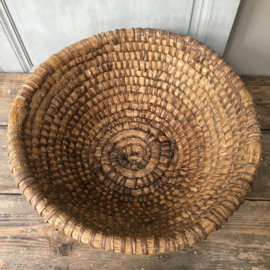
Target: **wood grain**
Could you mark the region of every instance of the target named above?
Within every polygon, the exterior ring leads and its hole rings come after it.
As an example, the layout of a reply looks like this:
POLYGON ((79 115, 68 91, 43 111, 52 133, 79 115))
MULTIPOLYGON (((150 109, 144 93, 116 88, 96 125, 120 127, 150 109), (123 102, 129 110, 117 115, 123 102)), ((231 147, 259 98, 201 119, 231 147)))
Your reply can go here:
POLYGON ((9 114, 13 101, 15 98, 17 93, 20 89, 22 85, 25 81, 29 74, 21 73, 0 73, 0 125, 7 125, 8 123, 9 114))
POLYGON ((0 194, 3 193, 8 193, 19 194, 19 191, 15 184, 14 179, 10 171, 8 155, 7 150, 7 127, 5 126, 0 126, 0 161, 1 159, 0 166, 0 194))
MULTIPOLYGON (((36 212, 19 193, 14 183, 13 178, 9 170, 6 146, 6 126, 0 126, 0 183, 0 269, 132 269, 217 269, 242 269, 263 270, 270 269, 270 174, 270 130, 263 131, 263 155, 257 178, 248 199, 223 227, 197 246, 183 251, 161 255, 151 255, 147 256, 139 255, 134 256, 103 251, 84 245, 60 235, 40 218, 36 212)), ((256 103, 262 128, 270 128, 270 76, 242 76, 256 103)), ((0 73, 0 125, 7 125, 9 109, 18 90, 28 74, 18 74, 0 73)))
POLYGON ((254 99, 254 103, 255 103, 258 114, 258 118, 262 129, 269 129, 270 127, 270 75, 253 76, 251 75, 245 75, 241 76, 241 77, 244 82, 245 82, 247 90, 251 93, 254 99))
POLYGON ((22 196, 2 195, 0 199, 0 236, 1 240, 0 261, 0 269, 131 269, 222 269, 256 269, 265 270, 270 268, 270 202, 255 202, 247 201, 240 207, 223 227, 197 246, 186 250, 173 253, 146 256, 140 255, 128 255, 109 252, 96 249, 61 236, 42 220, 22 196))
MULTIPOLYGON (((258 114, 258 118, 262 129, 270 129, 270 75, 260 76, 243 75, 241 77, 245 83, 247 88, 254 98, 254 102, 256 106, 258 114)), ((8 123, 9 112, 16 94, 24 82, 27 78, 29 74, 17 73, 0 73, 0 125, 7 125, 8 123)))
POLYGON ((270 75, 240 75, 241 79, 243 80, 247 87, 267 86, 268 85, 269 87, 270 83, 270 75))
POLYGON ((258 173, 256 179, 255 179, 253 187, 248 197, 248 199, 270 200, 270 130, 263 130, 262 133, 263 133, 262 142, 262 160, 259 166, 258 173))

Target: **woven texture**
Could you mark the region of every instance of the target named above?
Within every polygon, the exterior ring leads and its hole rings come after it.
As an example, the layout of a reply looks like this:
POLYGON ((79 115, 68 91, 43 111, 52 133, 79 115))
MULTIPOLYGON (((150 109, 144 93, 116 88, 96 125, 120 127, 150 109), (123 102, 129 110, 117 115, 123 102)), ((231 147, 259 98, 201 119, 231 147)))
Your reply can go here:
POLYGON ((252 185, 261 156, 261 134, 252 100, 242 81, 229 65, 213 51, 190 37, 152 29, 123 29, 100 34, 80 41, 58 52, 36 68, 22 87, 15 100, 11 111, 8 132, 8 145, 11 169, 17 185, 22 193, 44 219, 68 236, 101 249, 132 254, 154 254, 182 249, 197 243, 219 228, 236 209, 242 204, 252 185))

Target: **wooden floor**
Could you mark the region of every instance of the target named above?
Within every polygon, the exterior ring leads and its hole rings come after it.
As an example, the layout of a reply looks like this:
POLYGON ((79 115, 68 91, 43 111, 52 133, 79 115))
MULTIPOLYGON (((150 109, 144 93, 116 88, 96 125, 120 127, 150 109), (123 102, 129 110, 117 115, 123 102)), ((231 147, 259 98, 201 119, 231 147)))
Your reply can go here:
POLYGON ((270 270, 270 264, 270 76, 241 76, 253 96, 258 112, 258 117, 263 131, 263 158, 254 187, 244 203, 220 230, 211 235, 207 240, 201 242, 198 246, 182 251, 157 255, 128 255, 102 251, 66 238, 57 233, 39 217, 37 213, 19 192, 15 185, 9 169, 6 145, 6 134, 9 111, 15 95, 26 78, 27 74, 0 73, 0 209, 0 269, 128 269, 142 269, 146 270, 153 269, 235 269, 270 270))

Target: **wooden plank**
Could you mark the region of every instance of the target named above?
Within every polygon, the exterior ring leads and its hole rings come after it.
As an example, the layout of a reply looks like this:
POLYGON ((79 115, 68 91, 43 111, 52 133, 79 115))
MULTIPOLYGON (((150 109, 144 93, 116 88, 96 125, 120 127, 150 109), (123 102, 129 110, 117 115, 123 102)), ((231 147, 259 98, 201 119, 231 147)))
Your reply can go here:
MULTIPOLYGON (((262 129, 270 129, 270 76, 252 76, 246 75, 241 77, 246 84, 247 88, 254 97, 254 102, 256 106, 258 114, 258 119, 261 125, 262 129)), ((15 73, 0 73, 0 125, 7 125, 8 123, 9 112, 16 94, 26 79, 29 74, 15 73)))
MULTIPOLYGON (((6 127, 2 126, 0 130, 0 157, 2 161, 0 165, 0 200, 0 269, 128 269, 254 269, 270 269, 270 201, 248 201, 230 218, 228 223, 224 225, 222 229, 210 236, 207 240, 202 242, 196 247, 174 253, 162 254, 154 256, 145 256, 139 255, 133 256, 102 251, 79 243, 58 234, 47 224, 43 221, 22 196, 16 195, 18 192, 9 169, 6 145, 6 127), (3 193, 11 193, 15 195, 3 195, 3 193)), ((270 200, 270 177, 269 173, 270 161, 270 131, 263 131, 263 159, 253 188, 248 198, 250 200, 270 200)), ((7 113, 7 108, 4 108, 9 96, 11 104, 18 90, 28 74, 7 74, 3 77, 0 73, 0 123, 3 113, 7 113), (12 80, 12 89, 9 85, 12 80)), ((265 108, 270 104, 268 78, 249 77, 244 79, 249 87, 247 87, 253 95, 255 103, 265 108)), ((270 127, 268 118, 264 118, 264 122, 270 127)))
POLYGON ((223 227, 197 246, 185 250, 172 253, 145 256, 141 255, 129 255, 114 253, 96 249, 60 235, 40 218, 22 196, 14 195, 0 195, 0 202, 0 269, 131 269, 208 269, 270 269, 270 202, 259 202, 247 201, 240 207, 223 227))
POLYGON ((19 194, 19 191, 15 184, 14 179, 10 171, 8 155, 7 150, 7 127, 5 126, 0 126, 0 161, 1 159, 0 166, 0 193, 8 193, 19 194))
POLYGON ((9 91, 7 90, 11 89, 13 91, 19 90, 21 86, 29 75, 28 73, 0 73, 0 85, 1 89, 9 91))
POLYGON ((253 185, 253 187, 249 195, 248 194, 248 199, 251 199, 270 200, 270 130, 263 130, 262 133, 263 134, 262 141, 262 160, 259 166, 258 173, 253 185))
POLYGON ((25 81, 29 74, 21 73, 0 73, 0 125, 7 125, 8 123, 9 114, 13 101, 15 98, 18 91, 20 90, 21 86, 25 81))
POLYGON ((244 82, 245 82, 247 90, 251 93, 254 99, 254 103, 255 103, 258 114, 258 118, 262 129, 269 129, 270 127, 270 75, 253 75, 255 76, 249 75, 242 75, 241 77, 244 82))
MULTIPOLYGON (((270 173, 269 175, 270 167, 270 130, 263 130, 262 149, 263 147, 262 159, 254 185, 251 192, 248 197, 248 199, 270 200, 270 173)), ((6 135, 6 126, 0 126, 0 157, 2 161, 0 164, 0 193, 10 193, 19 194, 19 191, 16 186, 14 182, 13 177, 9 170, 6 140, 7 140, 6 135)))
POLYGON ((265 86, 270 85, 270 75, 240 75, 241 78, 246 85, 248 87, 265 86))

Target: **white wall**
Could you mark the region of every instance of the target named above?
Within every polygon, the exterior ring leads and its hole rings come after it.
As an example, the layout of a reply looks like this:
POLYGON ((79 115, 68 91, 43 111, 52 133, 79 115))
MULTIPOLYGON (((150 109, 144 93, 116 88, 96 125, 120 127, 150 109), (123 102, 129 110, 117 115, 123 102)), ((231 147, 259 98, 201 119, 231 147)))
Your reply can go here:
POLYGON ((239 75, 246 74, 270 74, 270 0, 242 0, 240 4, 236 18, 223 57, 236 71, 239 75))
POLYGON ((176 33, 190 35, 213 49, 222 56, 230 33, 240 0, 79 0, 0 0, 0 20, 2 27, 2 35, 0 31, 1 52, 0 57, 0 69, 4 72, 29 72, 51 55, 61 49, 81 39, 103 32, 119 28, 142 27, 158 28, 176 33))

